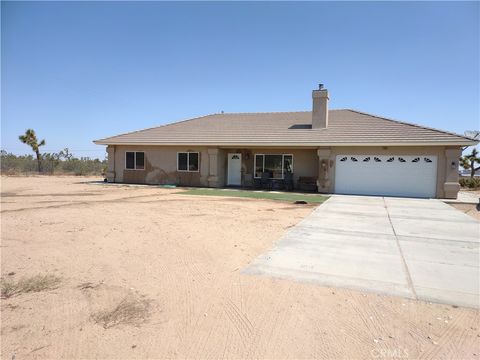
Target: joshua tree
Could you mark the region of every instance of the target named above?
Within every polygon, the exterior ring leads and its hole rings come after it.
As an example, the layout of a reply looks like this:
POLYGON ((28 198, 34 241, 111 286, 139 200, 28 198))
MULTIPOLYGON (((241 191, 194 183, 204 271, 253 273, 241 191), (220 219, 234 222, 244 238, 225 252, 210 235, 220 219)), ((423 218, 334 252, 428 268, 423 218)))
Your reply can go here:
POLYGON ((64 160, 68 161, 72 160, 73 156, 72 152, 71 154, 68 148, 65 148, 58 153, 59 157, 64 159, 64 160))
POLYGON ((470 170, 470 175, 472 178, 475 176, 475 172, 480 169, 480 166, 476 167, 475 168, 475 164, 480 164, 480 159, 479 154, 476 148, 473 148, 473 149, 471 153, 460 158, 460 164, 464 169, 469 170, 470 170))
POLYGON ((38 148, 45 145, 45 140, 42 140, 39 142, 33 129, 27 129, 24 135, 19 135, 19 140, 23 143, 29 145, 35 153, 36 155, 38 167, 38 171, 40 174, 41 168, 41 156, 38 148))

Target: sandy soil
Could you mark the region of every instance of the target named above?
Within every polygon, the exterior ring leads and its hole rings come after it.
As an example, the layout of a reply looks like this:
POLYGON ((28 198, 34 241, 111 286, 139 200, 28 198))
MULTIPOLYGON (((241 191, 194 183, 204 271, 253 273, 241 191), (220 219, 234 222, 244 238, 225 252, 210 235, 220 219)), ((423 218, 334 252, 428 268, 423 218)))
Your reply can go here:
POLYGON ((473 204, 452 203, 448 204, 450 205, 472 217, 478 220, 480 220, 480 205, 476 204, 473 204))
POLYGON ((473 310, 288 281, 240 274, 240 270, 274 243, 285 231, 309 213, 312 207, 263 200, 198 197, 174 194, 179 190, 138 187, 125 187, 86 184, 87 178, 59 177, 2 177, 1 234, 1 277, 18 279, 39 274, 53 274, 62 278, 58 288, 41 292, 20 294, 1 301, 1 354, 3 359, 53 358, 130 358, 187 358, 354 359, 367 358, 478 359, 480 352, 479 313, 473 310))

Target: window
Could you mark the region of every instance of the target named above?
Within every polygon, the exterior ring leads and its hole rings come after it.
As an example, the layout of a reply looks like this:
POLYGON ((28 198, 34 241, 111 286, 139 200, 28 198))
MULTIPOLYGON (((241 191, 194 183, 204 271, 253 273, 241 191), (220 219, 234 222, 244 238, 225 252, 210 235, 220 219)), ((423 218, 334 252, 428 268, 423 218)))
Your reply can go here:
POLYGON ((293 155, 283 155, 284 173, 293 173, 293 155))
POLYGON ((138 169, 143 169, 145 168, 144 163, 145 157, 144 152, 136 152, 135 155, 135 168, 138 169))
POLYGON ((198 172, 199 170, 199 153, 197 152, 180 152, 178 153, 177 154, 177 171, 198 172))
POLYGON ((293 155, 287 154, 255 154, 255 162, 254 166, 255 170, 255 178, 261 178, 263 172, 269 173, 269 177, 275 179, 283 179, 286 172, 287 173, 293 173, 293 155))
POLYGON ((264 155, 255 155, 255 177, 260 178, 263 171, 264 163, 264 155))
POLYGON ((178 153, 177 158, 178 156, 177 163, 177 170, 180 171, 187 171, 188 169, 188 153, 178 153))
POLYGON ((135 153, 133 152, 126 152, 126 169, 135 169, 135 153))
POLYGON ((270 173, 270 177, 273 178, 283 178, 282 157, 282 155, 265 155, 264 158, 264 172, 270 173))
POLYGON ((126 152, 125 160, 125 167, 126 169, 135 170, 144 170, 145 168, 145 156, 144 152, 126 152))

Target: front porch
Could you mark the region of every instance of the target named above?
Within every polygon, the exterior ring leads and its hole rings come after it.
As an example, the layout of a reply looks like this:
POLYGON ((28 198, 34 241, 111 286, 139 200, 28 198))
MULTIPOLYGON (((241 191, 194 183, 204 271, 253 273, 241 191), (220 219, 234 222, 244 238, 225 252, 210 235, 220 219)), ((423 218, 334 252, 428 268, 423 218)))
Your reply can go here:
POLYGON ((320 150, 316 148, 285 148, 281 149, 275 148, 254 148, 250 149, 240 148, 208 148, 209 164, 208 187, 231 187, 262 190, 296 191, 311 192, 328 192, 328 170, 332 166, 328 160, 331 150, 320 150))

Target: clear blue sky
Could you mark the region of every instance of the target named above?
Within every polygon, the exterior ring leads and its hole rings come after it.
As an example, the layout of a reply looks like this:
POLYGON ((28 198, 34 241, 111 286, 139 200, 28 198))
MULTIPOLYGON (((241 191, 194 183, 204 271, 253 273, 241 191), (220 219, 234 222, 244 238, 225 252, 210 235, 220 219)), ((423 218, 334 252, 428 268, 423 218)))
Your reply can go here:
POLYGON ((47 143, 45 151, 57 151, 67 146, 78 156, 104 156, 104 148, 93 144, 94 139, 205 114, 219 112, 293 111, 311 109, 311 91, 321 81, 330 90, 331 108, 351 108, 461 133, 468 129, 479 129, 480 4, 476 2, 410 2, 268 3, 50 2, 2 2, 1 84, 2 88, 2 148, 17 153, 26 153, 30 150, 18 141, 18 135, 31 126, 47 143))

